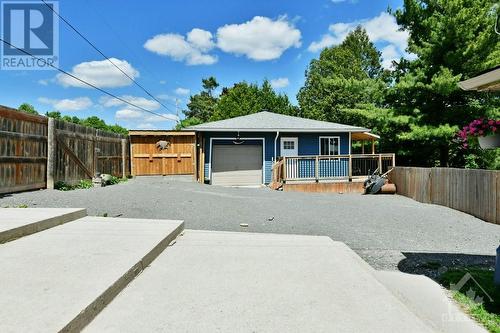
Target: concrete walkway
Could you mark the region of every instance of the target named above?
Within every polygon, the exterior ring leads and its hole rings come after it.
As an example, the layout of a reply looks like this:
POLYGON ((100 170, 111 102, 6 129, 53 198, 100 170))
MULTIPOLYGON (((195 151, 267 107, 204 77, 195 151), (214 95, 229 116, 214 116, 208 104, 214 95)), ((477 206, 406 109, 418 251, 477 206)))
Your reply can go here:
POLYGON ((374 277, 374 271, 343 243, 333 241, 326 237, 198 231, 188 230, 176 243, 161 255, 84 329, 89 332, 294 332, 432 332, 429 328, 374 277))
POLYGON ((0 245, 0 261, 2 265, 0 280, 1 291, 0 296, 0 332, 57 332, 64 328, 68 331, 77 331, 87 324, 98 312, 160 253, 164 250, 182 229, 183 225, 180 221, 145 220, 86 217, 81 219, 68 223, 0 245))
POLYGON ((55 226, 69 222, 87 215, 86 209, 76 208, 5 208, 0 210, 0 244, 8 241, 44 230, 48 229, 55 226))

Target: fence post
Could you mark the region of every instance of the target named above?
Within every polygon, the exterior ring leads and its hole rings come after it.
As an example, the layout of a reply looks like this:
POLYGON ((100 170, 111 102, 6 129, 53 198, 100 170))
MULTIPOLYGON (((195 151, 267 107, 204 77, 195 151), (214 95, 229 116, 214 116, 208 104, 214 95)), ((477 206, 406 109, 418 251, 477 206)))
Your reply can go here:
POLYGON ((126 149, 127 139, 121 139, 121 149, 122 167, 122 178, 125 179, 126 177, 126 149))
POLYGON ((46 179, 46 185, 47 189, 54 189, 55 182, 54 181, 55 160, 56 156, 56 135, 55 122, 54 118, 48 118, 47 137, 47 163, 46 170, 47 174, 46 179))

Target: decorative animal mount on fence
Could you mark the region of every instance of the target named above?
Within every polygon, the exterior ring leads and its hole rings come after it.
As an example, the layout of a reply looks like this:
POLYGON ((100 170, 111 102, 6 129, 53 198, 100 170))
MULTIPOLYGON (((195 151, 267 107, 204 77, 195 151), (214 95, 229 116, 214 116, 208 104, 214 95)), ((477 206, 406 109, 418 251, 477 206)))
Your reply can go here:
POLYGON ((161 140, 156 143, 156 147, 161 151, 165 150, 169 148, 171 144, 169 141, 161 140))

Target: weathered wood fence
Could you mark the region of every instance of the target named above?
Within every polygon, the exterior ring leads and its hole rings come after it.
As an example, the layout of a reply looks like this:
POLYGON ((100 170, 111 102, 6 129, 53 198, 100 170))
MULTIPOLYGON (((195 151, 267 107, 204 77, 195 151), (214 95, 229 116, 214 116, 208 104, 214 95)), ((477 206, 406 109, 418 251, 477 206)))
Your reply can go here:
POLYGON ((53 188, 56 182, 61 181, 72 185, 83 179, 90 179, 98 172, 124 177, 130 174, 129 142, 127 137, 82 126, 46 117, 27 114, 10 108, 0 106, 0 194, 28 190, 47 188, 53 188))
POLYGON ((414 199, 420 202, 436 204, 446 206, 472 215, 491 223, 500 224, 500 171, 471 169, 437 168, 396 167, 390 175, 391 181, 395 183, 397 188, 397 193, 414 199))

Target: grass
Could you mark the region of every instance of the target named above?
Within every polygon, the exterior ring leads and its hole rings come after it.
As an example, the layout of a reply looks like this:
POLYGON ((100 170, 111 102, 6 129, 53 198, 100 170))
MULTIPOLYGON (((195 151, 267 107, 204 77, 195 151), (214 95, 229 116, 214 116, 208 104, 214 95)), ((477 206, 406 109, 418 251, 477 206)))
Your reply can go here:
MULTIPOLYGON (((77 189, 88 189, 92 187, 93 187, 92 180, 86 179, 81 179, 77 185, 71 185, 61 181, 56 182, 55 187, 55 189, 62 191, 69 191, 77 189)), ((106 184, 107 185, 112 185, 127 181, 128 180, 127 178, 123 179, 118 177, 113 176, 106 184)))
POLYGON ((85 179, 81 179, 78 184, 74 185, 71 185, 66 183, 62 181, 59 181, 55 183, 55 189, 62 191, 68 191, 78 189, 88 189, 92 187, 93 185, 91 180, 85 179))
POLYGON ((474 319, 486 328, 493 333, 500 333, 500 287, 494 286, 494 271, 483 268, 456 268, 443 273, 440 278, 440 282, 449 289, 451 283, 457 283, 466 273, 470 273, 472 276, 486 292, 490 296, 492 300, 470 279, 459 291, 453 291, 453 297, 474 319), (466 295, 469 290, 473 290, 476 296, 483 297, 484 301, 482 304, 479 304, 466 295))

